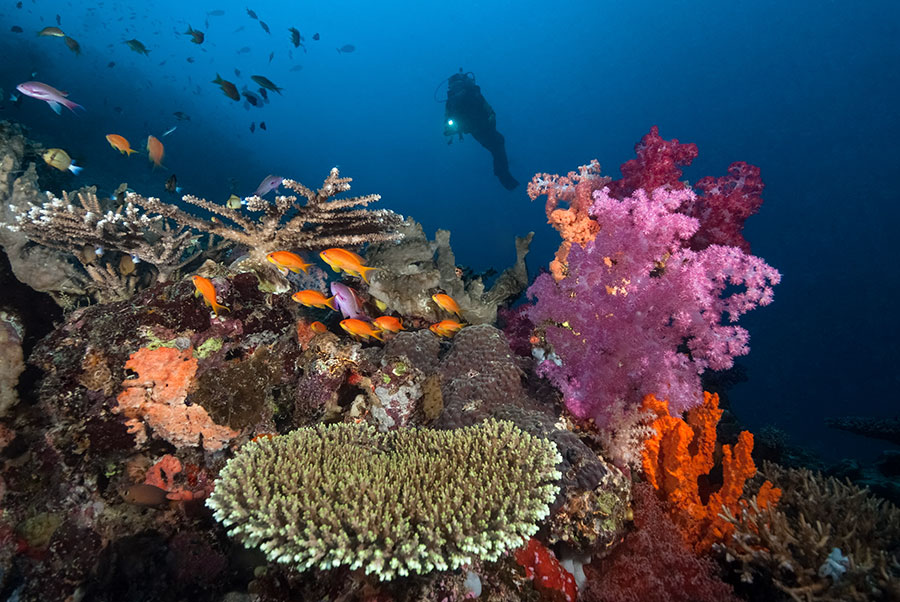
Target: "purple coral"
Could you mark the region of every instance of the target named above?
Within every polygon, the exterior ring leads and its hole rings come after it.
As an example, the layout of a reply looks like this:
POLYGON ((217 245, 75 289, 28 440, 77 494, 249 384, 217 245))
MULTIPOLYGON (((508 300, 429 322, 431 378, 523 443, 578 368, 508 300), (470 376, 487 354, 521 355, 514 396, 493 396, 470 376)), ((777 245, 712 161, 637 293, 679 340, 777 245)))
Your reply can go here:
POLYGON ((780 274, 759 258, 745 254, 740 248, 713 245, 696 252, 687 247, 700 222, 681 212, 697 200, 690 189, 673 190, 661 187, 649 194, 641 188, 622 201, 612 197, 607 188, 595 192, 590 214, 601 225, 596 237, 584 247, 573 245, 568 258, 569 276, 557 282, 547 273, 538 277, 527 293, 538 301, 527 313, 550 346, 537 369, 562 391, 568 408, 579 418, 593 418, 599 426, 608 426, 615 408, 634 409, 645 394, 653 393, 667 400, 674 415, 702 402, 700 375, 706 368, 723 369, 731 367, 734 357, 748 353, 748 331, 734 324, 739 316, 758 305, 766 305, 772 301, 772 286, 780 281, 780 274))

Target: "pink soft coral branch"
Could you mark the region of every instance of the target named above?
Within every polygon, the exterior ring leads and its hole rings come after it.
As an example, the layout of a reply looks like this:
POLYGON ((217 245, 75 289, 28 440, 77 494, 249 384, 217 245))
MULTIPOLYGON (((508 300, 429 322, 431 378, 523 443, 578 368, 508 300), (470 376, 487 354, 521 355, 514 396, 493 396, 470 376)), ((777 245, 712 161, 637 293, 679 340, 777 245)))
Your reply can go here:
POLYGON ((760 259, 746 254, 738 248, 715 245, 696 252, 686 246, 701 226, 698 220, 680 211, 696 202, 696 196, 689 188, 660 187, 648 193, 641 188, 622 200, 612 197, 608 187, 594 192, 590 214, 599 224, 598 234, 584 248, 573 244, 568 257, 569 276, 556 283, 548 274, 540 275, 528 292, 539 301, 529 310, 529 319, 542 331, 554 354, 539 364, 539 370, 562 390, 567 406, 577 417, 594 419, 601 427, 610 421, 610 409, 616 404, 636 407, 649 392, 669 399, 673 413, 687 410, 703 401, 699 375, 708 368, 723 369, 732 366, 734 357, 748 353, 748 331, 733 324, 741 314, 772 301, 772 286, 780 281, 780 274, 760 259))

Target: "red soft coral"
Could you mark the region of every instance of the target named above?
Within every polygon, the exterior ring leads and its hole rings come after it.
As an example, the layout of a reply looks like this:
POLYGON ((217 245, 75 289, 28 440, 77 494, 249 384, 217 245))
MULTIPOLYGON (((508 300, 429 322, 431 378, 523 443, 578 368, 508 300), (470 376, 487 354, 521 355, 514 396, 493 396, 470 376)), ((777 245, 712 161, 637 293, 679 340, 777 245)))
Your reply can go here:
POLYGON ((614 181, 609 184, 610 195, 616 198, 623 198, 630 195, 637 189, 643 189, 649 193, 661 185, 676 191, 685 187, 679 180, 683 172, 678 166, 689 166, 698 154, 698 148, 694 143, 682 144, 677 139, 663 140, 659 134, 658 126, 652 126, 649 132, 634 146, 637 157, 621 165, 622 179, 614 181))
POLYGON ((691 241, 691 247, 696 250, 702 249, 714 244, 738 247, 746 253, 750 253, 750 246, 741 233, 746 219, 757 212, 763 201, 761 194, 764 187, 759 168, 744 162, 734 162, 729 167, 727 176, 717 178, 704 177, 695 184, 695 189, 703 192, 685 212, 699 220, 701 226, 691 241))
POLYGON ((653 489, 648 484, 637 484, 634 488, 634 531, 628 534, 623 542, 608 556, 585 567, 588 581, 579 600, 583 602, 737 602, 732 589, 718 578, 716 565, 712 560, 698 557, 689 548, 655 496, 653 489))

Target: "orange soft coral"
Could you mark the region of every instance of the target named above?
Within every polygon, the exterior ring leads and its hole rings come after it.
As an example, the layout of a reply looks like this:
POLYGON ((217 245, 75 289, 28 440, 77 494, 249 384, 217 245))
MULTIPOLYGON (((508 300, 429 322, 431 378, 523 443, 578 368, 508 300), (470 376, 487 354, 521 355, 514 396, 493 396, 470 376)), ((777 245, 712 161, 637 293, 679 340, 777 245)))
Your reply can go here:
POLYGON ((138 374, 137 378, 125 380, 123 384, 124 389, 117 398, 119 404, 113 409, 125 416, 127 425, 140 445, 147 439, 145 424, 158 436, 179 447, 200 445, 201 441, 204 448, 210 451, 218 450, 240 433, 225 426, 215 424, 205 409, 197 404, 185 405, 188 389, 197 370, 197 362, 190 350, 184 351, 167 347, 160 347, 155 349, 143 348, 132 354, 124 367, 138 374))
MULTIPOLYGON (((673 519, 690 545, 698 552, 708 551, 713 544, 731 535, 733 527, 719 516, 724 506, 734 514, 741 512, 744 482, 757 472, 751 456, 753 435, 746 431, 740 432, 737 445, 722 445, 722 461, 723 481, 719 490, 709 495, 707 503, 703 504, 699 481, 707 476, 715 464, 716 426, 722 414, 718 406, 718 395, 704 392, 704 404, 687 412, 685 420, 670 416, 667 401, 660 401, 652 395, 645 396, 643 409, 657 415, 651 426, 657 434, 647 440, 642 455, 643 470, 649 482, 662 498, 671 504, 673 519)), ((767 481, 759 491, 766 505, 776 503, 781 492, 767 481)))
POLYGON ((555 280, 561 280, 567 274, 566 259, 572 243, 584 245, 595 237, 599 229, 599 223, 588 214, 593 201, 592 193, 611 181, 611 178, 600 176, 600 164, 594 159, 590 164, 580 167, 578 172, 570 172, 565 176, 545 174, 537 174, 527 188, 528 195, 533 200, 543 195, 548 196, 545 209, 549 223, 558 230, 563 240, 554 260, 549 265, 555 280), (568 204, 568 208, 559 208, 560 202, 568 204))

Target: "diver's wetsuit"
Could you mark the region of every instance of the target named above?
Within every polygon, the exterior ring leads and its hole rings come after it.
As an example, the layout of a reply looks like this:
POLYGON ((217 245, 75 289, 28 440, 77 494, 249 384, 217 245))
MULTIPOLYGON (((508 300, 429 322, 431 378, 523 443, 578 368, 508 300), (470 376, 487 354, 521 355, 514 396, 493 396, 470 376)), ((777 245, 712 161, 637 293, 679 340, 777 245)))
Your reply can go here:
POLYGON ((504 137, 497 131, 494 111, 484 98, 471 75, 460 72, 451 76, 448 80, 448 94, 445 106, 445 135, 459 134, 461 140, 463 133, 469 133, 492 154, 494 173, 506 189, 512 190, 519 184, 510 173, 506 154, 504 137))

